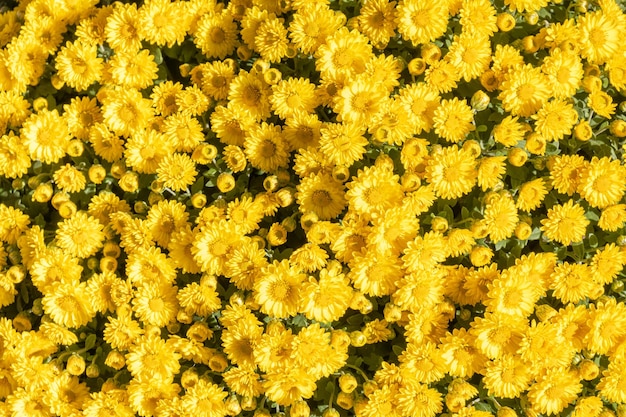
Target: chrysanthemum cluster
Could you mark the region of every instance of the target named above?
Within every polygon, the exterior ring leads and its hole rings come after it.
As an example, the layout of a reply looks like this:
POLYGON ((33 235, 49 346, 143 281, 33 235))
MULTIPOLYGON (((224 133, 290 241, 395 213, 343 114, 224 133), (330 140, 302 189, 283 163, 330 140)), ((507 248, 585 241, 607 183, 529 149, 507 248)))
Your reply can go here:
POLYGON ((520 416, 622 417, 626 415, 626 235, 626 169, 624 165, 626 122, 626 14, 620 1, 476 0, 231 0, 147 0, 142 2, 82 0, 22 0, 13 8, 0 8, 0 410, 0 417, 205 416, 509 417, 520 416))

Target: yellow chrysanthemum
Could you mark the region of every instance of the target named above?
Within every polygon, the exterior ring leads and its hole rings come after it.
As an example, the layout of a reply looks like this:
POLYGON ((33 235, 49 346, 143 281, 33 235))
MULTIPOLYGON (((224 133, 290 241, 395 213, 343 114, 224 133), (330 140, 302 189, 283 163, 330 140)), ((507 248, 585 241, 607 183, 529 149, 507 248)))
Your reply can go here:
POLYGON ((138 10, 139 32, 140 37, 153 44, 171 47, 175 44, 179 44, 183 42, 189 25, 189 17, 183 4, 166 0, 151 0, 144 3, 138 10))
MULTIPOLYGON (((491 47, 489 40, 486 36, 475 33, 469 34, 464 33, 460 36, 455 37, 453 42, 450 46, 449 51, 445 59, 449 61, 457 70, 459 74, 465 81, 469 81, 478 77, 486 70, 488 69, 492 54, 491 47)), ((466 2, 469 4, 475 3, 473 2, 466 2)))
POLYGON ((548 238, 564 245, 568 245, 582 241, 586 233, 586 228, 590 221, 586 218, 584 209, 570 199, 565 204, 552 206, 548 211, 547 218, 541 220, 541 230, 548 238))
POLYGON ((395 24, 396 6, 395 1, 383 0, 368 0, 362 6, 357 17, 359 25, 359 30, 369 38, 373 45, 380 49, 384 48, 390 40, 395 34, 396 22, 395 24))
POLYGON ((514 116, 518 116, 529 117, 538 111, 549 98, 551 91, 547 77, 540 69, 529 64, 515 68, 509 73, 505 77, 501 85, 501 92, 498 97, 502 102, 503 108, 514 116))
POLYGON ((260 304, 260 308, 262 312, 276 318, 286 318, 295 315, 298 311, 300 300, 301 284, 305 278, 305 275, 300 273, 292 268, 287 260, 279 261, 275 261, 263 269, 260 275, 254 284, 255 300, 260 304))
POLYGON ((571 103, 568 103, 563 100, 556 99, 544 104, 542 108, 535 114, 531 116, 535 121, 535 131, 548 141, 559 140, 565 136, 571 134, 572 129, 578 120, 578 114, 571 103))
POLYGON ((95 315, 95 312, 87 299, 86 283, 64 283, 55 287, 53 291, 45 294, 42 303, 44 311, 51 317, 54 322, 60 325, 71 328, 75 328, 83 326, 90 322, 95 315))
POLYGON ((233 51, 235 47, 237 39, 237 26, 233 19, 232 14, 226 9, 220 12, 204 14, 198 22, 194 34, 194 44, 201 50, 203 54, 209 58, 216 58, 223 59, 233 51))
POLYGON ((485 209, 484 218, 490 237, 493 242, 497 242, 511 237, 518 222, 518 216, 514 201, 508 194, 505 194, 494 198, 488 203, 485 209))
POLYGON ((297 187, 297 191, 296 198, 301 212, 314 212, 322 220, 328 220, 333 218, 342 212, 347 204, 344 191, 344 186, 329 175, 319 174, 306 177, 302 179, 297 187))
POLYGON ((187 154, 175 153, 161 160, 156 171, 158 180, 162 182, 164 186, 176 191, 182 191, 195 182, 197 173, 196 166, 193 160, 187 154))
POLYGON ((70 140, 69 128, 65 119, 61 117, 56 109, 51 111, 44 111, 37 113, 31 115, 24 123, 21 130, 21 136, 24 144, 27 148, 31 159, 43 162, 49 164, 58 162, 66 154, 66 150, 70 140))
POLYGON ((132 52, 118 51, 108 62, 108 69, 112 81, 117 84, 125 88, 138 89, 142 89, 151 86, 158 77, 158 67, 154 59, 149 50, 144 49, 138 52, 132 52))
POLYGON ((74 216, 59 223, 56 232, 56 240, 58 245, 72 255, 81 258, 86 258, 95 254, 103 245, 104 238, 103 227, 98 220, 82 211, 78 211, 74 216))
POLYGON ((525 183, 520 187, 516 203, 516 207, 521 210, 529 212, 536 209, 541 206, 541 204, 545 196, 548 192, 546 185, 543 179, 539 178, 538 179, 532 180, 525 183))
POLYGON ((63 82, 78 91, 86 90, 89 86, 101 78, 103 70, 103 60, 97 56, 97 49, 96 45, 79 42, 67 42, 66 46, 61 48, 56 56, 55 63, 57 73, 63 82))
POLYGON ((448 23, 448 7, 447 2, 440 2, 432 0, 423 1, 411 0, 402 0, 398 5, 396 11, 397 14, 396 21, 400 35, 406 40, 411 41, 414 46, 433 41, 443 35, 447 29, 448 23))
POLYGON ((601 158, 593 157, 589 164, 581 170, 577 190, 581 196, 587 200, 591 206, 603 209, 608 206, 616 204, 620 202, 626 190, 626 168, 618 161, 605 157, 601 158))
POLYGON ((442 100, 439 106, 434 113, 433 121, 435 133, 449 142, 458 142, 464 139, 469 133, 475 129, 473 122, 474 118, 474 114, 470 106, 465 101, 461 101, 456 97, 450 100, 442 100))
POLYGON ((425 177, 433 186, 436 194, 441 197, 447 199, 451 199, 458 198, 468 193, 474 188, 477 178, 476 161, 473 155, 463 149, 459 149, 456 145, 443 148, 440 153, 429 158, 425 177))
POLYGON ((583 14, 577 21, 577 25, 580 35, 581 55, 593 64, 601 65, 614 56, 621 47, 620 40, 623 35, 624 31, 622 24, 619 19, 601 11, 583 14))

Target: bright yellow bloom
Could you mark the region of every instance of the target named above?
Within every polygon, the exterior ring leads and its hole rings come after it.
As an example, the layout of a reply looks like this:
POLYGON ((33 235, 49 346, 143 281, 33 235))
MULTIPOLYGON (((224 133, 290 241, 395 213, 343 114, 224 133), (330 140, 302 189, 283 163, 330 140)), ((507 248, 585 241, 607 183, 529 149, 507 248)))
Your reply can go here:
POLYGON ((587 226, 590 222, 585 216, 584 209, 579 205, 575 203, 571 199, 563 205, 556 205, 549 209, 547 214, 547 218, 541 220, 541 231, 550 239, 567 246, 568 245, 582 241, 585 236, 587 226))
POLYGON ((433 186, 436 194, 441 197, 447 199, 451 199, 458 198, 468 193, 474 188, 477 178, 476 161, 473 156, 463 149, 460 149, 455 145, 449 147, 445 147, 437 154, 431 156, 428 160, 425 177, 433 186))

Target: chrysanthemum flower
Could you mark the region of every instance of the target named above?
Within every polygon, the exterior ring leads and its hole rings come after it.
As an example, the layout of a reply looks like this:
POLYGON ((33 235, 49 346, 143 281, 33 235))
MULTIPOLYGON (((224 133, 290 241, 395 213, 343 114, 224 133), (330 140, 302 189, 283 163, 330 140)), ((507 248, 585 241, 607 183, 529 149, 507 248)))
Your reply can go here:
POLYGON ((55 287, 53 292, 45 293, 42 301, 43 309, 52 319, 56 323, 63 326, 71 328, 76 328, 86 325, 95 316, 95 312, 87 299, 86 283, 63 283, 55 287))
POLYGON ((620 202, 626 190, 626 168, 618 161, 605 157, 601 158, 593 157, 589 164, 581 170, 579 183, 577 189, 581 196, 587 200, 593 207, 603 208, 620 202))
POLYGON ((541 72, 540 68, 535 67, 527 63, 526 65, 514 68, 504 79, 501 86, 501 92, 498 97, 502 102, 503 108, 515 116, 529 117, 538 111, 548 99, 551 91, 547 76, 541 72))
POLYGON ((208 226, 200 230, 195 239, 192 251, 195 259, 201 267, 203 271, 209 274, 220 274, 224 267, 224 264, 228 259, 233 248, 239 244, 243 238, 239 228, 234 224, 224 220, 220 220, 213 224, 208 226))
POLYGON ((288 33, 281 20, 275 17, 270 17, 260 23, 255 35, 254 42, 255 49, 260 54, 261 58, 271 62, 278 62, 287 55, 289 44, 287 37, 288 33))
POLYGON ((598 222, 598 226, 605 231, 615 231, 622 227, 622 226, 626 220, 626 205, 622 204, 615 205, 609 206, 602 210, 600 218, 598 222))
POLYGON ((584 210, 580 205, 576 204, 571 199, 563 205, 556 205, 549 209, 547 215, 546 219, 541 220, 541 231, 550 239, 565 245, 582 241, 585 235, 587 226, 590 222, 585 216, 584 210))
POLYGON ((159 327, 163 327, 175 320, 178 310, 177 287, 166 284, 159 284, 151 282, 147 282, 139 286, 132 301, 133 305, 133 309, 138 319, 145 325, 154 325, 159 327))
POLYGON ((262 273, 255 282, 254 286, 255 294, 255 299, 261 306, 261 312, 277 318, 284 318, 295 315, 298 310, 301 289, 300 285, 306 276, 298 272, 291 268, 288 261, 284 260, 280 262, 276 261, 272 264, 263 269, 262 273))
POLYGON ((261 125, 258 125, 249 132, 249 136, 245 139, 244 146, 244 151, 248 160, 252 166, 267 172, 273 172, 279 168, 286 167, 289 159, 289 155, 287 145, 282 134, 281 127, 263 122, 261 125))
POLYGON ((201 17, 194 32, 194 44, 201 50, 203 54, 209 58, 216 58, 223 59, 233 51, 236 44, 238 29, 231 13, 226 9, 220 12, 207 13, 201 17))
POLYGON ((298 9, 293 15, 293 19, 289 25, 289 36, 296 47, 306 54, 313 54, 326 40, 330 36, 336 32, 342 26, 344 22, 341 15, 335 13, 327 4, 315 2, 309 3, 304 7, 298 9))
POLYGON ((321 220, 328 220, 335 217, 342 212, 347 203, 345 198, 344 189, 342 184, 332 179, 329 175, 318 174, 303 178, 297 188, 297 192, 296 196, 299 207, 302 212, 315 212, 321 220))
POLYGON ((272 94, 269 99, 272 104, 272 110, 280 117, 284 119, 292 118, 297 114, 302 112, 307 114, 312 112, 318 104, 315 92, 315 85, 305 78, 293 78, 291 77, 285 80, 281 80, 278 84, 272 86, 272 94))
POLYGON ((314 280, 310 279, 302 284, 301 297, 301 310, 307 318, 320 322, 333 322, 339 320, 345 313, 349 306, 353 293, 353 289, 349 286, 349 281, 342 272, 338 263, 334 263, 329 268, 325 268, 320 271, 319 280, 314 280))
POLYGON ((429 383, 438 381, 445 376, 446 369, 446 365, 444 360, 441 355, 441 351, 435 343, 429 342, 424 343, 408 343, 404 352, 400 355, 398 359, 400 363, 401 373, 412 375, 424 383, 429 383))
POLYGON ((158 67, 154 60, 154 58, 146 48, 138 52, 134 52, 118 51, 108 62, 108 69, 113 82, 125 88, 142 89, 152 85, 157 76, 158 67))
POLYGON ((582 385, 577 373, 565 368, 554 368, 547 371, 537 379, 535 383, 531 385, 528 391, 528 399, 533 409, 537 412, 549 415, 558 414, 570 404, 575 401, 582 389, 582 385))
POLYGON ((134 345, 129 348, 129 352, 126 356, 127 362, 127 368, 134 377, 142 379, 145 377, 149 378, 158 378, 158 380, 163 382, 172 381, 174 377, 178 372, 180 368, 179 360, 181 356, 173 350, 172 346, 158 336, 145 336, 138 340, 134 345))
POLYGON ((562 139, 565 135, 570 135, 572 129, 578 120, 578 114, 572 104, 557 99, 544 104, 542 108, 535 114, 531 117, 535 120, 535 129, 546 141, 558 140, 562 139))
POLYGON ((320 129, 321 137, 319 145, 320 150, 327 160, 337 165, 350 166, 355 162, 361 159, 365 151, 365 147, 368 143, 367 139, 363 136, 363 131, 361 126, 355 123, 336 123, 334 124, 328 124, 320 129))
POLYGON ((581 155, 559 155, 554 158, 548 166, 553 187, 560 193, 566 194, 570 196, 574 194, 579 186, 581 172, 585 169, 588 163, 581 155))
POLYGON ((187 11, 183 3, 175 2, 168 0, 151 0, 144 3, 138 10, 139 34, 141 38, 153 44, 171 47, 175 44, 179 44, 183 42, 189 25, 189 14, 185 13, 187 11))
POLYGON ((460 18, 460 22, 463 28, 463 32, 471 33, 481 37, 491 37, 498 29, 497 23, 496 11, 492 4, 487 0, 474 1, 470 0, 465 0, 461 2, 460 18))
POLYGON ((398 32, 402 35, 403 39, 411 41, 414 46, 433 41, 443 35, 447 29, 449 16, 447 3, 439 2, 432 0, 423 1, 409 0, 401 0, 396 9, 396 20, 398 32))
POLYGON ((316 388, 316 381, 314 377, 303 369, 299 367, 290 367, 284 370, 268 372, 262 385, 268 398, 278 404, 286 406, 304 398, 309 398, 313 396, 316 388))
POLYGON ((483 381, 490 394, 501 398, 515 398, 529 387, 531 380, 531 376, 527 364, 518 357, 511 355, 506 355, 492 361, 487 362, 483 381))
POLYGON ((57 162, 65 155, 70 138, 68 125, 66 120, 60 116, 56 109, 51 111, 44 111, 31 115, 24 123, 21 130, 21 137, 28 150, 31 159, 40 161, 49 164, 57 162))
POLYGON ((583 66, 581 61, 579 55, 565 52, 558 48, 550 53, 543 61, 541 67, 542 72, 548 76, 548 81, 551 87, 552 95, 557 98, 564 99, 570 97, 575 94, 580 84, 584 74, 583 70, 583 66))
POLYGON ((316 68, 321 72, 322 76, 329 76, 333 79, 339 79, 343 80, 364 73, 367 62, 373 57, 372 48, 365 36, 355 31, 349 31, 347 27, 342 27, 329 36, 325 43, 318 48, 315 55, 316 59, 316 68))
POLYGON ((590 351, 596 354, 606 355, 613 351, 617 344, 626 334, 626 306, 622 303, 617 303, 613 297, 606 300, 599 301, 589 306, 587 325, 587 331, 584 335, 584 343, 590 351))
POLYGON ((469 133, 475 129, 473 122, 474 118, 474 114, 470 106, 469 107, 465 101, 461 101, 456 97, 450 100, 442 100, 439 106, 434 113, 433 121, 435 133, 449 142, 458 142, 465 138, 469 133))
POLYGON ((472 155, 464 150, 454 145, 449 147, 444 147, 439 154, 435 155, 428 159, 425 178, 432 184, 437 195, 443 198, 448 199, 458 198, 468 193, 473 189, 477 179, 476 161, 472 155))
POLYGON ((416 417, 433 417, 442 411, 442 402, 441 393, 425 384, 417 383, 409 383, 401 387, 396 396, 396 400, 401 414, 416 417))
POLYGON ((86 179, 83 173, 74 166, 70 164, 66 164, 54 172, 53 177, 55 183, 60 190, 71 193, 82 191, 86 184, 86 179))
POLYGON ((135 134, 127 141, 124 155, 126 159, 127 166, 132 168, 139 173, 156 173, 160 163, 173 152, 173 145, 159 132, 150 129, 140 131, 135 134))
POLYGON ((96 45, 91 45, 80 42, 67 42, 65 47, 62 47, 56 56, 55 64, 58 74, 67 85, 79 91, 85 90, 92 84, 101 78, 103 69, 103 62, 101 58, 97 57, 97 49, 96 45))
POLYGON ((130 52, 139 50, 141 47, 141 39, 139 35, 139 26, 140 26, 138 9, 136 4, 123 4, 119 3, 114 9, 108 18, 105 28, 105 34, 107 42, 115 51, 123 51, 130 52))
POLYGON ((182 191, 195 182, 197 173, 195 164, 191 158, 187 154, 179 153, 174 153, 161 160, 157 169, 157 179, 162 182, 164 186, 176 191, 182 191))
POLYGON ((525 183, 520 187, 515 205, 521 210, 529 212, 538 208, 541 204, 548 192, 544 179, 538 178, 536 179, 525 183))
POLYGON ((199 67, 200 69, 201 79, 199 84, 204 94, 216 100, 222 100, 227 98, 229 89, 230 83, 235 77, 234 69, 233 66, 221 61, 214 61, 212 62, 202 64, 192 70, 192 80, 195 72, 199 67))
MULTIPOLYGON (((270 106, 269 98, 271 95, 270 87, 261 79, 255 75, 241 70, 238 75, 230 84, 228 96, 228 108, 235 112, 248 112, 254 119, 258 121, 266 119, 270 114, 270 106)), ((228 143, 230 144, 241 145, 238 143, 228 143)))
POLYGON ((375 166, 371 166, 359 171, 356 178, 348 184, 348 190, 346 194, 350 207, 358 213, 369 218, 374 218, 384 214, 384 212, 400 202, 403 195, 398 176, 389 170, 375 166))
POLYGON ((424 78, 428 87, 439 94, 450 92, 457 87, 457 82, 461 79, 461 75, 457 68, 452 63, 447 60, 438 60, 431 63, 429 67, 425 72, 425 76, 424 78))
POLYGON ((603 91, 594 91, 590 93, 587 99, 588 106, 595 112, 599 115, 608 119, 615 113, 616 105, 613 101, 612 97, 607 93, 603 91))
POLYGON ((27 173, 31 165, 31 159, 29 155, 28 149, 23 142, 20 137, 15 135, 12 130, 9 133, 0 137, 0 175, 1 175, 7 178, 20 178, 27 173))
POLYGON ((618 403, 622 403, 626 401, 626 386, 624 386, 624 366, 623 359, 620 360, 610 361, 606 370, 602 372, 602 377, 596 388, 602 397, 607 401, 618 403))
POLYGON ((597 11, 584 14, 577 19, 577 25, 580 35, 581 55, 591 63, 601 65, 615 55, 620 48, 620 44, 621 34, 623 34, 622 22, 617 18, 602 11, 597 11))
POLYGON ((78 211, 74 216, 59 223, 56 232, 56 240, 58 245, 72 255, 81 258, 86 258, 93 255, 102 247, 104 238, 103 227, 98 220, 82 211, 78 211))
MULTIPOLYGON (((488 38, 476 33, 470 35, 463 34, 454 38, 454 42, 450 46, 449 51, 445 59, 453 65, 459 72, 459 76, 463 78, 465 81, 469 81, 480 76, 483 72, 489 68, 489 64, 491 60, 491 46, 488 38)), ((468 2, 466 4, 473 4, 474 2, 468 2)))
POLYGON ((118 135, 126 137, 145 128, 154 116, 151 100, 144 98, 138 90, 134 89, 121 89, 110 92, 104 101, 102 106, 102 110, 104 121, 107 127, 118 135))

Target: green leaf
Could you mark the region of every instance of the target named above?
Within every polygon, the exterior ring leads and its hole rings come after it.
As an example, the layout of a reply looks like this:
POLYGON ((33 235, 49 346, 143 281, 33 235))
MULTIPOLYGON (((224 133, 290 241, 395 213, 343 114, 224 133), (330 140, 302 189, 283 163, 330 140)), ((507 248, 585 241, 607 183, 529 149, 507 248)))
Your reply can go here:
POLYGON ((85 349, 88 350, 92 349, 95 346, 97 338, 96 334, 91 333, 93 334, 88 335, 86 339, 85 340, 85 349))
POLYGON ((593 248, 599 247, 598 246, 599 242, 597 237, 595 234, 591 233, 588 238, 589 246, 593 248))
POLYGON ((151 46, 149 49, 151 53, 154 57, 154 60, 157 65, 159 65, 164 62, 163 61, 163 56, 161 50, 158 46, 151 46))

